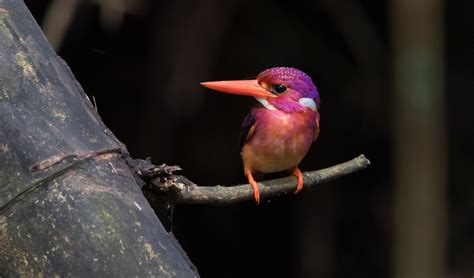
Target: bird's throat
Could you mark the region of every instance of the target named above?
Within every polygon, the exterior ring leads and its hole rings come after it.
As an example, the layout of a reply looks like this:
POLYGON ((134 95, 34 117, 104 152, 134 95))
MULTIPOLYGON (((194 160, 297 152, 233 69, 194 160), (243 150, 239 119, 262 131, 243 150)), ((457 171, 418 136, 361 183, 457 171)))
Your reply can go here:
POLYGON ((276 107, 271 104, 270 104, 268 100, 263 98, 259 98, 255 97, 255 99, 259 102, 267 109, 272 110, 276 110, 276 107))

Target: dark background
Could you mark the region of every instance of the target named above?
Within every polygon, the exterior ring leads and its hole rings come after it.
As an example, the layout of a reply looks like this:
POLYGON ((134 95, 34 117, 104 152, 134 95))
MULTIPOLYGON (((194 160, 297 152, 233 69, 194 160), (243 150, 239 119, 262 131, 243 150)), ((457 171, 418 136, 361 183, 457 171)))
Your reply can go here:
MULTIPOLYGON (((301 165, 301 170, 314 170, 342 162, 364 153, 372 162, 369 169, 320 186, 302 194, 264 201, 260 206, 249 203, 226 207, 178 205, 174 208, 173 231, 203 277, 391 277, 395 266, 394 177, 394 122, 398 116, 394 107, 392 18, 390 2, 365 0, 277 1, 239 1, 235 0, 177 1, 126 0, 102 1, 51 1, 27 0, 27 5, 61 56, 69 65, 91 99, 95 99, 100 116, 136 158, 152 157, 155 164, 181 165, 185 176, 199 185, 231 185, 246 182, 241 166, 239 143, 240 123, 255 101, 249 98, 215 93, 199 86, 200 81, 250 78, 269 67, 280 66, 297 67, 313 77, 321 96, 321 135, 301 165)), ((444 72, 443 107, 447 122, 441 128, 447 136, 447 151, 445 192, 447 220, 444 224, 446 248, 442 254, 445 264, 446 277, 471 277, 474 273, 474 185, 472 181, 474 166, 472 107, 474 100, 474 43, 473 0, 444 2, 442 23, 444 72)))

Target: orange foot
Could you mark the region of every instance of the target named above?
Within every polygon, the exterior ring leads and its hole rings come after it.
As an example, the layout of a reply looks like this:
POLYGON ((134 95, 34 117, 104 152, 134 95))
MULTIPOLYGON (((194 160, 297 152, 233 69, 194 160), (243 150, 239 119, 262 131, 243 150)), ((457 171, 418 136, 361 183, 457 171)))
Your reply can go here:
POLYGON ((293 176, 297 177, 298 183, 297 182, 297 187, 294 193, 296 194, 297 193, 301 191, 303 187, 303 177, 301 172, 298 167, 299 166, 295 166, 292 173, 293 176))
POLYGON ((252 173, 253 172, 249 169, 245 169, 245 174, 247 178, 253 189, 254 193, 254 196, 257 206, 260 202, 260 193, 259 188, 257 183, 254 179, 252 173))

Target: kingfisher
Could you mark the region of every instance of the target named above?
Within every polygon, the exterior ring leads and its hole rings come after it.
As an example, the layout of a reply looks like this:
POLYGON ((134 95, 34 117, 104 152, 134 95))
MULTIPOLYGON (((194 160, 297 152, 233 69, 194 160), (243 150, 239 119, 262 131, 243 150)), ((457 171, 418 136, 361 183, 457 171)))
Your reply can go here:
POLYGON ((253 189, 254 199, 258 205, 260 201, 260 193, 258 185, 253 175, 285 171, 289 172, 298 179, 295 194, 303 189, 303 176, 298 166, 310 148, 311 144, 319 137, 319 116, 320 97, 316 87, 309 76, 296 68, 286 67, 275 67, 263 71, 253 80, 238 80, 202 82, 201 85, 220 92, 255 97, 257 103, 243 121, 241 137, 241 155, 243 163, 244 173, 253 189))

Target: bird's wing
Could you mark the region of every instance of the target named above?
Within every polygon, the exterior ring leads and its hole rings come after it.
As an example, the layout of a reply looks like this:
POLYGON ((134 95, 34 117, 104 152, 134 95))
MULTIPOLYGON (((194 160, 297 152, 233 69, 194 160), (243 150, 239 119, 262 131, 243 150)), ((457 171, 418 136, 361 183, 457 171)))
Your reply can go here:
POLYGON ((241 132, 240 145, 241 147, 251 138, 255 131, 257 125, 254 110, 252 110, 245 118, 242 124, 241 132))
POLYGON ((313 143, 318 138, 320 131, 319 125, 319 121, 320 117, 318 112, 316 119, 316 124, 314 130, 313 139, 313 143))

